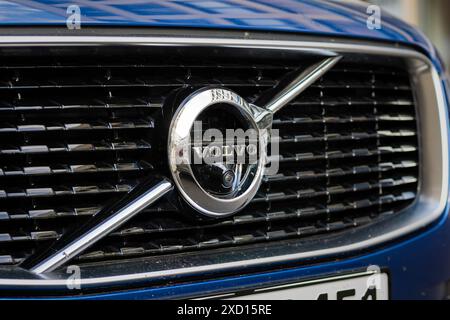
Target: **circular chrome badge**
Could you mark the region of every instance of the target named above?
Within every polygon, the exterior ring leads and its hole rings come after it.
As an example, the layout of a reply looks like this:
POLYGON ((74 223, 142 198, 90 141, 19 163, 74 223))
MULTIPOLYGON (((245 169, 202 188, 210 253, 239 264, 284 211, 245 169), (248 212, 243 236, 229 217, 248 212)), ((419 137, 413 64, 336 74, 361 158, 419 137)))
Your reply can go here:
POLYGON ((213 88, 200 90, 187 97, 176 112, 172 121, 169 134, 168 149, 169 164, 175 183, 184 199, 195 209, 205 215, 212 217, 223 217, 234 213, 245 207, 255 195, 261 183, 266 162, 266 151, 272 117, 270 112, 248 103, 241 97, 230 90, 213 88))

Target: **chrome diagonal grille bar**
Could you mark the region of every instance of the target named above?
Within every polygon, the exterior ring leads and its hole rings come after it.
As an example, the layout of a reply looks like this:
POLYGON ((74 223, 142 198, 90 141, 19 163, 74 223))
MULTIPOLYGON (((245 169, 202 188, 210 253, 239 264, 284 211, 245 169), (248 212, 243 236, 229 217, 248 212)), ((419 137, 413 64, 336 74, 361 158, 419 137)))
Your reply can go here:
POLYGON ((321 77, 342 59, 342 56, 334 56, 336 57, 331 57, 317 63, 311 66, 298 75, 294 80, 276 95, 264 108, 274 113, 280 110, 288 104, 306 89, 321 77))
POLYGON ((160 181, 149 181, 138 186, 118 202, 104 209, 97 214, 84 225, 78 229, 62 237, 51 247, 41 254, 36 255, 34 259, 25 261, 22 266, 37 274, 51 271, 55 269, 71 259, 119 227, 134 216, 172 190, 173 187, 170 181, 164 179, 160 181))

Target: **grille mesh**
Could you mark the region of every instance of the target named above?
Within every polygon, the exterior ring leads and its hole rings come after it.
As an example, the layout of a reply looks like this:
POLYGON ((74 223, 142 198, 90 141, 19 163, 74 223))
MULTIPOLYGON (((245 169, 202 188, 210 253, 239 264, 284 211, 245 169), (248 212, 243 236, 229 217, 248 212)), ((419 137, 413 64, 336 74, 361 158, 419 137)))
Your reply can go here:
MULTIPOLYGON (((250 102, 261 101, 270 96, 294 74, 312 62, 303 58, 301 63, 290 61, 244 61, 239 64, 225 58, 199 64, 191 61, 162 59, 153 62, 140 56, 128 63, 112 58, 93 62, 78 58, 76 65, 65 59, 43 57, 31 65, 29 59, 5 59, 0 71, 0 264, 16 264, 40 248, 49 245, 63 233, 89 218, 110 201, 115 201, 149 175, 167 175, 164 135, 177 95, 210 85, 227 87, 235 91, 250 102)), ((281 169, 276 176, 266 176, 258 194, 245 211, 223 220, 200 221, 192 218, 178 201, 165 199, 148 209, 78 258, 83 261, 99 261, 108 259, 179 252, 319 235, 357 227, 399 212, 414 201, 418 187, 418 171, 419 163, 415 107, 408 74, 402 65, 366 60, 345 59, 288 106, 277 114, 274 121, 274 128, 279 129, 280 156, 271 156, 271 161, 278 161, 281 169)))

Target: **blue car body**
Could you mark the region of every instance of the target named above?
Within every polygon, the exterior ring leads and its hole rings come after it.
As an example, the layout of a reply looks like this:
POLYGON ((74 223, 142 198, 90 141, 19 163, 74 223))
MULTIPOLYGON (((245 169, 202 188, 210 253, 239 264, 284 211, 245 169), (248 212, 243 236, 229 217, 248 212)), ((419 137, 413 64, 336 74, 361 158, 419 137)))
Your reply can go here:
MULTIPOLYGON (((187 34, 194 28, 249 30, 250 31, 284 32, 308 35, 370 40, 404 44, 419 50, 428 56, 440 74, 442 81, 446 83, 445 70, 434 48, 420 31, 397 19, 384 13, 382 17, 382 28, 378 30, 371 30, 366 27, 367 13, 367 5, 353 3, 348 4, 318 0, 288 0, 274 1, 266 0, 238 1, 216 0, 193 0, 191 1, 171 1, 169 5, 150 1, 146 3, 130 1, 122 4, 95 3, 80 2, 82 29, 89 26, 120 27, 171 28, 184 30, 187 34)), ((450 222, 447 208, 438 221, 430 227, 418 233, 368 253, 346 259, 251 275, 236 276, 227 278, 103 294, 82 296, 82 298, 121 299, 179 298, 203 295, 214 295, 224 291, 236 291, 255 286, 269 286, 280 283, 294 282, 313 277, 329 276, 339 273, 364 269, 371 265, 377 265, 389 270, 391 287, 390 295, 391 299, 442 299, 447 297, 450 286, 450 222)), ((41 1, 0 2, 0 24, 3 28, 25 26, 66 26, 66 5, 52 0, 39 0, 41 1)), ((448 106, 450 93, 446 91, 446 101, 448 106)))
MULTIPOLYGON (((225 29, 286 32, 301 34, 376 40, 402 43, 418 47, 427 52, 432 59, 436 59, 436 52, 427 38, 415 28, 383 12, 382 29, 367 29, 367 5, 319 0, 285 0, 279 1, 259 0, 253 1, 201 0, 181 1, 166 3, 148 1, 148 3, 128 1, 124 4, 85 2, 79 2, 81 14, 81 28, 91 26, 124 27, 172 28, 185 29, 187 35, 192 28, 225 29)), ((4 2, 0 3, 0 25, 5 26, 65 26, 67 17, 67 3, 56 1, 4 2)), ((70 3, 77 4, 77 0, 70 3)))

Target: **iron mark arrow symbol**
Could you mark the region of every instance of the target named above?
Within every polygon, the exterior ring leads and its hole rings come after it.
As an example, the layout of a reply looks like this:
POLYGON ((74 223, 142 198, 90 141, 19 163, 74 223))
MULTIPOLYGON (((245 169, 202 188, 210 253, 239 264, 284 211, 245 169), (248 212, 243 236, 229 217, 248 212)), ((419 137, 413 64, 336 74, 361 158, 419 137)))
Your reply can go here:
MULTIPOLYGON (((103 209, 83 225, 79 228, 62 236, 52 246, 41 253, 34 255, 22 263, 21 267, 28 269, 36 274, 40 274, 54 270, 85 250, 107 235, 121 226, 144 209, 152 204, 173 189, 173 183, 163 177, 160 181, 152 179, 138 186, 116 203, 103 209)), ((320 62, 309 67, 302 72, 288 85, 283 89, 268 103, 261 109, 266 111, 261 114, 261 118, 269 113, 273 114, 277 112, 287 105, 301 93, 333 67, 342 57, 340 56, 331 56, 320 62)))
POLYGON ((333 56, 335 57, 330 57, 318 63, 311 66, 306 69, 301 73, 288 85, 276 95, 272 99, 264 108, 274 113, 278 112, 312 84, 319 79, 335 65, 341 60, 342 56, 333 56))

